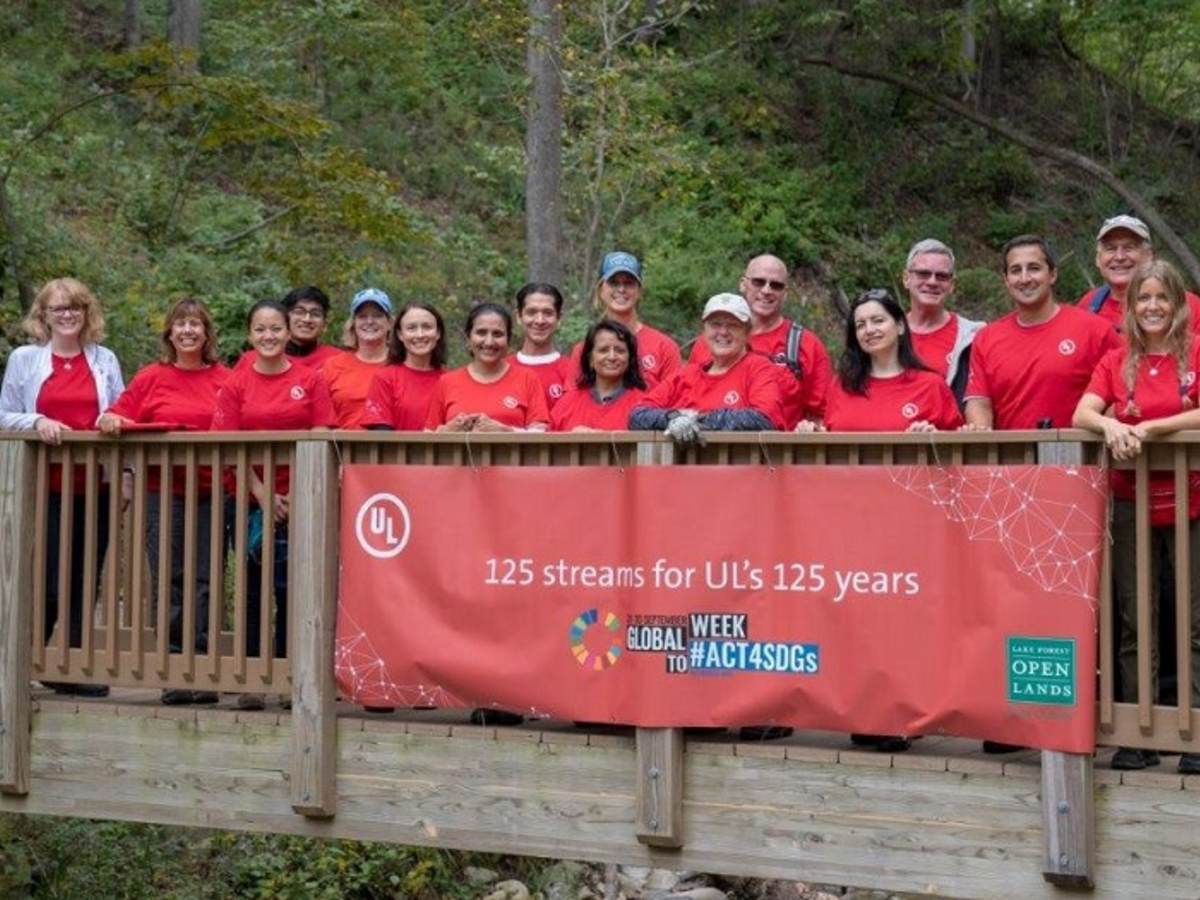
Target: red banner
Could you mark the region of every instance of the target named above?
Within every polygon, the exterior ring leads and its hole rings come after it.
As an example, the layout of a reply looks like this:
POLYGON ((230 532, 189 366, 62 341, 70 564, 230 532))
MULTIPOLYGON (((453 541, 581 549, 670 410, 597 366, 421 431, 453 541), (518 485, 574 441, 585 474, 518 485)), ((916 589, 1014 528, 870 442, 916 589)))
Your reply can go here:
POLYGON ((1082 753, 1093 749, 1097 591, 1105 513, 1106 481, 1094 467, 701 467, 634 468, 350 466, 344 468, 337 674, 344 695, 368 705, 504 708, 535 716, 659 727, 785 724, 808 729, 885 734, 951 734, 1082 753))

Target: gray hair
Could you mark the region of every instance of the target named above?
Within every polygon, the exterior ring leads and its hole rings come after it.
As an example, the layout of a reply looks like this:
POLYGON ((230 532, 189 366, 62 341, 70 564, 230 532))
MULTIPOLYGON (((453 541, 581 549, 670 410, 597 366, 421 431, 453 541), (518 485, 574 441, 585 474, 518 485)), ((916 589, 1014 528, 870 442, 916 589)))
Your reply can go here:
POLYGON ((908 254, 905 267, 910 269, 917 255, 933 253, 944 255, 949 258, 952 272, 955 268, 955 259, 953 251, 945 244, 935 239, 930 238, 919 241, 913 245, 908 254))

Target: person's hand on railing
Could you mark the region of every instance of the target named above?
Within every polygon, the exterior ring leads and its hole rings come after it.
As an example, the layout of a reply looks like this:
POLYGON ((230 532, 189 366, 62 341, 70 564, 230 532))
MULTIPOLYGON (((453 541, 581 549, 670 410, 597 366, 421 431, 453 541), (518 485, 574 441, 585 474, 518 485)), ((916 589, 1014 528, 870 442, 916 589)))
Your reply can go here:
POLYGON ((702 445, 704 442, 699 413, 695 410, 689 409, 672 411, 665 433, 678 443, 685 445, 702 445))
POLYGON ((513 427, 500 422, 483 413, 479 413, 476 417, 473 427, 469 430, 482 433, 506 433, 518 430, 513 427))
POLYGON ((912 422, 906 431, 912 433, 926 433, 938 431, 936 425, 926 420, 917 420, 912 422))
POLYGON ((73 430, 68 426, 57 420, 42 415, 35 424, 35 429, 43 442, 52 445, 57 445, 61 443, 61 435, 65 432, 73 430))
POLYGON ((974 433, 989 432, 993 430, 991 426, 980 423, 975 423, 967 422, 958 429, 961 432, 969 432, 974 433))
POLYGON ((460 413, 445 423, 437 427, 436 432, 468 432, 474 430, 477 422, 479 418, 479 414, 470 414, 460 413))
POLYGON ((99 417, 96 422, 98 430, 103 434, 110 436, 120 436, 122 425, 129 420, 110 412, 106 412, 99 417))
POLYGON ((794 429, 794 433, 822 433, 827 430, 822 422, 808 419, 804 419, 797 423, 794 429))
POLYGON ((1142 425, 1130 425, 1108 417, 1103 417, 1100 421, 1106 444, 1115 459, 1120 460, 1128 460, 1137 456, 1140 451, 1143 437, 1138 430, 1142 425))

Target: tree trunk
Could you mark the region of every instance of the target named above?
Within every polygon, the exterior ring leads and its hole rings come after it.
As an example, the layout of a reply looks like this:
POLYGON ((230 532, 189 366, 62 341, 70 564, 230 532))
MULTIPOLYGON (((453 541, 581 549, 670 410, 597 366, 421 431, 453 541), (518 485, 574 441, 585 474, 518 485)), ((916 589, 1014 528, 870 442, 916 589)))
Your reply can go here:
POLYGON ((8 269, 17 285, 17 302, 20 309, 25 311, 32 303, 34 295, 32 286, 25 276, 23 262, 24 237, 11 206, 7 177, 0 178, 0 220, 8 252, 8 269))
POLYGON ((562 31, 562 0, 529 0, 530 25, 527 46, 527 67, 531 85, 526 119, 526 232, 528 278, 562 285, 563 271, 562 257, 563 237, 561 198, 562 134, 562 86, 559 53, 562 31))
POLYGON ((864 69, 831 57, 804 57, 799 60, 802 64, 826 67, 846 76, 888 84, 919 97, 936 106, 974 123, 1035 154, 1059 162, 1084 173, 1107 187, 1124 200, 1134 214, 1141 218, 1155 235, 1178 259, 1195 285, 1200 285, 1200 261, 1152 204, 1110 170, 1089 157, 1069 149, 1038 139, 1004 122, 989 116, 974 108, 926 87, 913 79, 889 72, 864 69))
POLYGON ((168 21, 168 40, 177 52, 184 52, 187 57, 184 64, 185 68, 195 71, 198 67, 201 39, 202 13, 202 0, 171 0, 168 21))
POLYGON ((141 45, 141 21, 142 5, 141 0, 125 0, 123 24, 124 34, 124 42, 126 49, 134 49, 141 45))

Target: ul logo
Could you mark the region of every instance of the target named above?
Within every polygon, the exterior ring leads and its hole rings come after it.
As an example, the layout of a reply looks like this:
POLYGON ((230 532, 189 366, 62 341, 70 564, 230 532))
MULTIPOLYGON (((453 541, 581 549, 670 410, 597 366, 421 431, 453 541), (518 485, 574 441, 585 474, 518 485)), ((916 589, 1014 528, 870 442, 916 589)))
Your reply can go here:
POLYGON ((381 559, 391 558, 399 554, 408 543, 411 533, 411 520, 405 504, 395 495, 388 493, 377 493, 366 500, 360 508, 355 523, 356 536, 363 550, 371 556, 381 559))
POLYGON ((1072 355, 1076 349, 1076 345, 1074 341, 1069 339, 1065 339, 1059 343, 1058 349, 1061 355, 1072 355))

